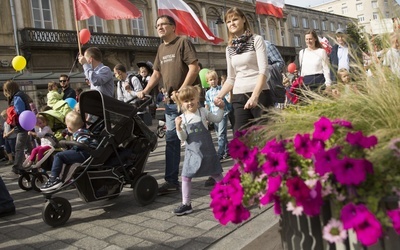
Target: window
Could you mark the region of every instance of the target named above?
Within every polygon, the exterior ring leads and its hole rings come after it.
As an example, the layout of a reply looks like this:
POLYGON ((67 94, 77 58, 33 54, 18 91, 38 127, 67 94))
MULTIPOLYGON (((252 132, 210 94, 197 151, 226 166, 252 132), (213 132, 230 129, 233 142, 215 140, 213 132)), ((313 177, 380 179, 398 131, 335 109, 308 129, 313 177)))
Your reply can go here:
POLYGON ((390 16, 389 12, 385 12, 385 16, 386 18, 390 18, 390 16))
POLYGON ((388 0, 384 0, 384 7, 387 8, 388 8, 388 0))
POLYGON ((378 12, 373 12, 372 17, 373 15, 373 20, 377 20, 379 17, 379 16, 378 12))
POLYGON ((378 4, 377 1, 372 1, 371 4, 372 8, 378 8, 378 4))
POLYGON ((358 11, 362 11, 363 9, 363 3, 359 3, 357 4, 356 5, 356 10, 358 11))
POLYGON ((312 19, 313 30, 314 29, 319 29, 318 21, 316 19, 312 19))
POLYGON ((270 42, 274 44, 276 44, 276 31, 275 27, 269 27, 270 42))
POLYGON ((302 19, 302 24, 303 28, 309 28, 309 26, 308 19, 304 17, 302 19))
POLYGON ((33 15, 32 13, 34 26, 36 28, 41 28, 52 29, 53 27, 52 17, 51 10, 50 1, 48 0, 33 0, 31 1, 32 5, 32 9, 33 15))
POLYGON ((331 31, 336 31, 334 23, 333 24, 331 21, 330 26, 331 31))
POLYGON ((340 23, 338 23, 338 29, 343 28, 343 25, 340 23))
POLYGON ((360 22, 364 22, 365 20, 365 19, 364 15, 361 15, 357 16, 357 17, 359 21, 360 22))
POLYGON ((297 16, 291 16, 291 20, 293 28, 294 27, 299 27, 298 20, 297 16))
POLYGON ((295 47, 301 47, 301 44, 300 35, 294 35, 294 43, 295 47))
POLYGON ((267 40, 265 29, 265 27, 261 27, 261 30, 260 35, 264 38, 262 39, 267 40))
POLYGON ((322 21, 321 23, 321 27, 323 31, 327 31, 327 24, 326 26, 327 22, 326 21, 322 21))
POLYGON ((132 30, 134 35, 146 36, 145 23, 143 17, 145 16, 142 10, 140 10, 141 14, 141 16, 140 18, 132 19, 132 30))
POLYGON ((348 7, 342 7, 342 14, 348 14, 348 7))
POLYGON ((103 23, 102 19, 96 16, 91 16, 87 21, 88 27, 91 32, 103 33, 104 31, 103 27, 103 23))
POLYGON ((211 32, 217 37, 219 37, 219 31, 217 23, 216 25, 217 19, 212 19, 210 18, 208 22, 208 26, 211 32))

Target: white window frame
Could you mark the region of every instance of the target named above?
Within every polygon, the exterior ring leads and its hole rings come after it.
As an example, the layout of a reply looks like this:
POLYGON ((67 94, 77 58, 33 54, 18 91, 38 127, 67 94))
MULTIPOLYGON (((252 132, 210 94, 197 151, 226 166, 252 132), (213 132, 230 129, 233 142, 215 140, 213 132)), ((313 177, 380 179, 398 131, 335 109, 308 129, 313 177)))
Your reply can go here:
POLYGON ((309 27, 309 23, 308 18, 304 17, 302 17, 302 24, 303 28, 304 28, 308 29, 309 27))
POLYGON ((216 24, 217 20, 215 17, 215 19, 211 18, 208 21, 208 26, 211 32, 217 37, 219 37, 219 30, 218 26, 220 25, 216 24))
POLYGON ((50 0, 31 0, 32 17, 33 21, 33 26, 36 28, 53 29, 53 22, 51 2, 50 0), (49 9, 44 9, 43 6, 43 2, 46 1, 49 7, 49 9), (34 7, 34 2, 38 3, 38 8, 34 7), (49 20, 45 19, 47 13, 49 20))
POLYGON ((376 8, 378 8, 378 2, 376 1, 371 1, 371 7, 375 9, 376 8))
POLYGON ((294 46, 297 47, 301 47, 301 39, 300 35, 294 35, 294 46))
POLYGON ((379 13, 377 12, 373 12, 372 14, 372 18, 373 20, 377 20, 379 17, 379 13))
POLYGON ((358 15, 357 17, 359 21, 360 22, 364 22, 365 20, 365 19, 364 15, 358 15))
POLYGON ((262 36, 264 40, 267 40, 266 32, 265 31, 265 27, 261 27, 260 35, 262 36))
POLYGON ((327 31, 328 29, 327 28, 326 21, 322 21, 321 24, 321 28, 323 31, 327 31))
POLYGON ((317 20, 316 19, 312 19, 313 29, 319 30, 319 24, 317 20))
POLYGON ((145 19, 143 17, 145 16, 143 10, 138 10, 141 12, 141 16, 140 18, 132 19, 131 20, 132 27, 132 31, 134 35, 145 36, 147 36, 147 31, 145 27, 146 27, 145 23, 145 19))
POLYGON ((331 31, 336 31, 335 26, 336 25, 332 22, 331 21, 330 26, 331 31))
POLYGON ((357 3, 356 6, 356 10, 358 11, 362 11, 363 9, 363 3, 357 3))
POLYGON ((276 41, 277 41, 276 38, 276 31, 275 27, 269 27, 269 31, 270 39, 269 41, 273 44, 277 44, 276 41))
POLYGON ((348 14, 348 7, 346 6, 344 7, 342 7, 342 13, 343 15, 348 14))
POLYGON ((298 17, 296 16, 291 16, 291 19, 292 27, 299 27, 298 17))
POLYGON ((103 19, 100 18, 96 16, 93 16, 88 19, 87 20, 87 25, 88 29, 92 32, 101 33, 105 33, 104 25, 103 23, 103 19))

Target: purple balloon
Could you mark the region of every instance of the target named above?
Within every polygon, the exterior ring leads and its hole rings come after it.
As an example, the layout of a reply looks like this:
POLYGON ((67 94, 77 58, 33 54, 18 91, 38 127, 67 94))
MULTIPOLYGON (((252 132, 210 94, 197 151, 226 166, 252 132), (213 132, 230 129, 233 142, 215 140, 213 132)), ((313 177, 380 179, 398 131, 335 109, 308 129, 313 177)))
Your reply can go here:
POLYGON ((32 130, 35 127, 36 123, 36 116, 33 111, 25 110, 19 116, 19 120, 20 126, 24 129, 28 131, 32 130))

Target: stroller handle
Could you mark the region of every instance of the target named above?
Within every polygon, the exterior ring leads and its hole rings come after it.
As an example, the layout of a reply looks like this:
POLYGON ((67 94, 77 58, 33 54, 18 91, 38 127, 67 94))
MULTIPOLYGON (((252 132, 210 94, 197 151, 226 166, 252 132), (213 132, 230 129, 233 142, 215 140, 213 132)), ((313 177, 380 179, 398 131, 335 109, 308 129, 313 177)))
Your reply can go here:
POLYGON ((60 146, 64 148, 71 148, 75 146, 75 147, 79 147, 78 148, 88 152, 91 152, 93 149, 87 145, 83 143, 81 143, 74 141, 63 140, 59 142, 60 146))
POLYGON ((132 103, 138 110, 142 109, 147 106, 151 103, 153 99, 151 95, 145 95, 143 99, 139 99, 137 96, 125 102, 129 104, 132 103))

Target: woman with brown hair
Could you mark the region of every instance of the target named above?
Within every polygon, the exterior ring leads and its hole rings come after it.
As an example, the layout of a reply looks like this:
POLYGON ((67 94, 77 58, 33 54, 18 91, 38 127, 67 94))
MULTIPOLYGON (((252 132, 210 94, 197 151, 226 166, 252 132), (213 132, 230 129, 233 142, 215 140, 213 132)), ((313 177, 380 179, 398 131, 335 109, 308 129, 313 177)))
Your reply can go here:
POLYGON ((301 69, 300 74, 303 78, 303 82, 305 86, 312 90, 316 90, 324 84, 327 86, 331 85, 329 62, 328 56, 326 52, 323 48, 315 31, 313 30, 308 30, 305 34, 305 40, 307 47, 299 52, 299 60, 301 69))
POLYGON ((267 79, 269 74, 266 46, 262 36, 255 34, 251 31, 250 24, 244 13, 239 9, 235 7, 228 10, 225 16, 225 21, 229 34, 229 38, 228 45, 226 49, 227 71, 227 78, 221 90, 214 100, 216 105, 220 105, 227 93, 232 90, 233 95, 231 101, 235 118, 234 130, 237 131, 253 124, 255 118, 259 118, 263 112, 263 108, 273 106, 273 100, 267 83, 267 79))

